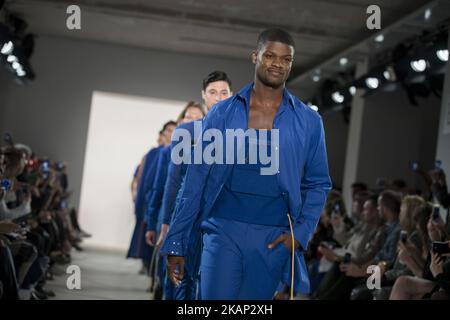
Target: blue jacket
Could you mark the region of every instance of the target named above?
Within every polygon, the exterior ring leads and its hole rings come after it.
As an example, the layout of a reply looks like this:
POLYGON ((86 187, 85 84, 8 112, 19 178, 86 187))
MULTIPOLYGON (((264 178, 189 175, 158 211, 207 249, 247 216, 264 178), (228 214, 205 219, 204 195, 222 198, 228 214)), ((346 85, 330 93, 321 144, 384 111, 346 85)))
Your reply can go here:
POLYGON ((145 218, 146 224, 146 230, 156 230, 159 215, 164 191, 164 186, 166 181, 167 175, 167 171, 168 165, 170 161, 170 146, 166 146, 161 148, 158 159, 156 169, 156 176, 153 181, 152 186, 149 192, 146 204, 145 218))
MULTIPOLYGON (((154 177, 156 172, 156 165, 159 153, 161 146, 151 149, 146 155, 144 161, 140 179, 139 180, 136 198, 135 207, 135 213, 139 220, 143 218, 145 210, 145 205, 147 194, 149 191, 154 177)), ((134 173, 137 174, 137 172, 134 173)))
MULTIPOLYGON (((279 170, 277 175, 278 181, 288 200, 289 210, 294 224, 293 229, 295 239, 299 241, 301 248, 305 250, 315 230, 328 193, 331 188, 331 180, 329 176, 324 131, 321 116, 284 89, 283 99, 273 124, 273 129, 279 129, 279 170)), ((189 240, 189 236, 196 219, 202 221, 208 217, 212 207, 231 171, 232 165, 222 164, 209 164, 189 164, 187 171, 180 202, 177 208, 176 217, 169 230, 166 240, 161 249, 161 253, 175 255, 184 256, 189 240)), ((235 95, 216 104, 209 112, 203 121, 203 132, 212 128, 220 130, 225 137, 225 129, 247 129, 250 97, 254 83, 250 83, 235 95)), ((300 273, 306 272, 302 254, 300 258, 302 264, 300 273)), ((208 142, 203 142, 205 146, 205 148, 208 142)))
MULTIPOLYGON (((173 211, 175 207, 177 196, 180 189, 187 170, 187 163, 176 164, 170 160, 169 162, 167 172, 167 177, 166 182, 164 188, 164 193, 162 201, 162 205, 160 214, 161 216, 162 224, 170 224, 172 216, 173 211)), ((194 135, 194 121, 181 124, 175 129, 174 134, 174 138, 176 136, 178 131, 182 129, 187 130, 192 138, 194 135)), ((171 146, 171 150, 178 142, 177 138, 176 140, 172 140, 171 146)))

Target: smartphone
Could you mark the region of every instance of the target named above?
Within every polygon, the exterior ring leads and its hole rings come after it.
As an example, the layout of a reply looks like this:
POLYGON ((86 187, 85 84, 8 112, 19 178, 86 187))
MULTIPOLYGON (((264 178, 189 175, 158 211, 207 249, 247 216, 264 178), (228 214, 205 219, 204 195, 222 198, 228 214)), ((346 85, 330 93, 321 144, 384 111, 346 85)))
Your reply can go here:
POLYGON ((418 167, 419 167, 418 162, 414 161, 412 163, 411 161, 410 168, 412 171, 417 171, 418 167))
POLYGON ((432 244, 432 250, 433 252, 438 254, 439 255, 450 253, 450 248, 448 243, 447 242, 443 242, 435 241, 432 244))
POLYGON ((407 231, 403 230, 401 230, 400 235, 400 240, 404 243, 406 243, 408 236, 408 235, 407 231))
POLYGON ((438 206, 434 206, 432 216, 432 222, 436 224, 439 222, 440 216, 440 207, 438 206))
POLYGON ((435 168, 437 171, 441 171, 442 169, 442 161, 440 160, 436 160, 435 163, 435 168))
POLYGON ((11 143, 12 141, 12 135, 9 133, 4 133, 3 136, 3 140, 8 143, 11 143))
POLYGON ((6 192, 7 190, 8 192, 11 186, 11 181, 8 179, 2 179, 0 183, 0 188, 1 190, 6 192))
POLYGON ((341 214, 341 209, 339 203, 338 203, 336 204, 335 204, 333 212, 333 214, 338 215, 340 216, 341 214))
POLYGON ((49 162, 47 161, 43 161, 41 165, 42 171, 44 172, 48 172, 49 170, 49 162))
POLYGON ((344 255, 343 262, 345 264, 349 264, 351 261, 351 255, 352 257, 351 253, 347 253, 344 255))

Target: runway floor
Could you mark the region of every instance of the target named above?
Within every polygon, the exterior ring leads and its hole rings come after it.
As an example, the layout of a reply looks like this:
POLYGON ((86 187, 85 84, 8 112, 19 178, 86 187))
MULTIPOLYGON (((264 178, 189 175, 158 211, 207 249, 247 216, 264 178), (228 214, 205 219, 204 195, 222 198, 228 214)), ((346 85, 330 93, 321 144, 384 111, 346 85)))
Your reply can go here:
POLYGON ((54 279, 47 282, 46 288, 55 291, 56 297, 50 299, 64 300, 149 300, 153 297, 146 290, 150 284, 150 279, 145 275, 138 275, 141 265, 139 260, 125 259, 125 252, 108 251, 90 248, 87 248, 80 252, 73 251, 71 265, 79 265, 81 273, 81 290, 69 290, 66 284, 67 280, 70 275, 65 273, 67 266, 57 266, 58 275, 54 279))

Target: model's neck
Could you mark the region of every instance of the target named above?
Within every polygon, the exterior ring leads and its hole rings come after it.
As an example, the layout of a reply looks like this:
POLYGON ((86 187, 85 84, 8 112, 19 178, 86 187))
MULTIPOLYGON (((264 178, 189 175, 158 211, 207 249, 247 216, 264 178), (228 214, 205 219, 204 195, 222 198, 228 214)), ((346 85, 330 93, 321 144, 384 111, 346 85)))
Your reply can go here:
POLYGON ((262 104, 267 105, 279 104, 283 96, 284 84, 277 88, 275 88, 265 85, 259 80, 255 80, 255 82, 252 93, 252 97, 262 104))

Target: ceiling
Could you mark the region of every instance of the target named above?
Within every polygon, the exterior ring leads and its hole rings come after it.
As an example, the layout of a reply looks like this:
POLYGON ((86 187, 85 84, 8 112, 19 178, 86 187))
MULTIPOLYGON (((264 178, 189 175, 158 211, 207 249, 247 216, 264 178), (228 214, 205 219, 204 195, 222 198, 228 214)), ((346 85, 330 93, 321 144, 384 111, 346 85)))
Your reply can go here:
MULTIPOLYGON (((260 0, 112 0, 105 1, 87 0, 20 0, 10 1, 6 0, 6 7, 12 12, 20 14, 29 24, 29 31, 38 35, 49 35, 139 47, 240 59, 247 59, 255 44, 257 34, 263 29, 270 26, 282 27, 291 32, 297 45, 292 85, 303 90, 313 90, 313 86, 304 74, 334 57, 344 50, 352 47, 364 40, 373 36, 375 31, 366 29, 367 7, 375 2, 371 0, 282 0, 278 1, 260 0), (81 9, 81 30, 71 31, 66 28, 66 7, 71 4, 78 4, 81 9)), ((428 0, 379 0, 375 3, 381 7, 381 20, 383 29, 391 25, 432 1, 428 0)), ((399 28, 397 37, 403 37, 423 27, 413 23, 404 29, 399 28)))

